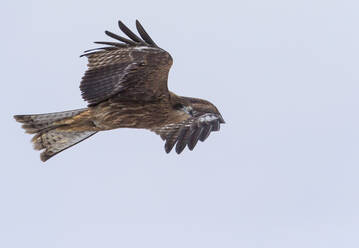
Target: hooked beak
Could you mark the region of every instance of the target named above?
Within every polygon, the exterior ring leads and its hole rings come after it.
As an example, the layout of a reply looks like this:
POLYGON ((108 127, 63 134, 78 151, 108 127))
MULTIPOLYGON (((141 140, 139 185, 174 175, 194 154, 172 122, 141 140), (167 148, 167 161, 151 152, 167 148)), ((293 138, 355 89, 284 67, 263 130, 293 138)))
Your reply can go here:
POLYGON ((221 124, 225 124, 225 122, 222 116, 220 114, 219 117, 219 121, 221 124))

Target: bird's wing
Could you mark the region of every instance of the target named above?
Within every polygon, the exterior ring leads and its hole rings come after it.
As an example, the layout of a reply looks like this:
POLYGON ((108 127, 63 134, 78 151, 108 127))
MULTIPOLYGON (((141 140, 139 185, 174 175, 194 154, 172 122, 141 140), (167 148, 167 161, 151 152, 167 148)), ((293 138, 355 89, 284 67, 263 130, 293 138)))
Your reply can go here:
POLYGON ((162 139, 165 140, 165 150, 168 154, 176 144, 175 150, 179 155, 187 145, 190 150, 193 150, 199 140, 203 142, 208 138, 209 134, 213 131, 220 131, 220 124, 225 122, 220 114, 212 113, 198 113, 198 112, 193 115, 183 114, 178 113, 177 121, 173 123, 170 123, 152 130, 153 131, 161 136, 162 139))
POLYGON ((96 42, 94 43, 108 45, 105 47, 85 51, 85 55, 88 59, 88 69, 82 79, 80 86, 83 99, 87 101, 89 105, 94 105, 99 103, 112 97, 118 97, 124 99, 132 100, 151 101, 168 96, 167 80, 169 71, 172 64, 172 59, 169 53, 157 46, 146 32, 137 20, 136 25, 140 38, 135 34, 119 20, 119 28, 131 39, 128 39, 107 31, 104 33, 120 42, 96 42))

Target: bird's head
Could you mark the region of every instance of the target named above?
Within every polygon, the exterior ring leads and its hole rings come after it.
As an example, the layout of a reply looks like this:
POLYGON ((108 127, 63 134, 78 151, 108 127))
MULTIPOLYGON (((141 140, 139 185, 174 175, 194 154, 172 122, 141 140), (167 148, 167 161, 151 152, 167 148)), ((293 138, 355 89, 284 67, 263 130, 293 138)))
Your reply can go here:
POLYGON ((209 101, 197 98, 185 97, 178 96, 173 94, 171 98, 172 105, 175 109, 184 111, 192 116, 197 116, 201 115, 205 113, 212 113, 217 115, 221 118, 219 119, 220 123, 225 123, 224 119, 223 118, 215 105, 210 102, 209 101))

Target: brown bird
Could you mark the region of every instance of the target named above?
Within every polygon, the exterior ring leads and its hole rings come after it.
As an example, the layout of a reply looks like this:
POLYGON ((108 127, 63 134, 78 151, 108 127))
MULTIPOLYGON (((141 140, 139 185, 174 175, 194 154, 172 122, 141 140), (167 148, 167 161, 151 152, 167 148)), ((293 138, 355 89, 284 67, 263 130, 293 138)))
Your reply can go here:
POLYGON ((108 31, 104 32, 118 42, 94 42, 107 46, 86 51, 83 55, 88 58, 88 68, 83 77, 80 86, 83 99, 89 103, 87 108, 54 113, 27 115, 14 115, 15 120, 20 122, 27 133, 35 134, 32 141, 36 150, 44 150, 40 156, 41 160, 45 161, 60 152, 82 141, 100 131, 121 128, 131 128, 148 129, 159 135, 165 141, 165 150, 168 154, 176 144, 176 151, 179 155, 187 145, 191 151, 196 145, 198 140, 204 141, 212 131, 218 131, 221 123, 225 123, 217 108, 211 103, 202 99, 178 96, 168 90, 167 81, 170 68, 172 64, 172 58, 169 53, 157 46, 138 21, 136 19, 136 25, 140 38, 120 21, 118 22, 120 30, 128 36, 128 39, 108 31))

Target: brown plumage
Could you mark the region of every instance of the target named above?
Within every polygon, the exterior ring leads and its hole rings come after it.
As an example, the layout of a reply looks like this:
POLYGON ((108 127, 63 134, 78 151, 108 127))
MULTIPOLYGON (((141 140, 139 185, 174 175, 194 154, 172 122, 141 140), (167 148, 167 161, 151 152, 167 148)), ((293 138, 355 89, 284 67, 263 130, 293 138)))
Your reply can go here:
POLYGON ((80 86, 83 99, 88 102, 88 108, 48 114, 28 115, 17 115, 13 117, 21 123, 26 132, 35 135, 32 140, 35 149, 44 150, 41 154, 41 160, 45 161, 60 152, 78 143, 100 131, 121 128, 138 128, 151 130, 160 135, 165 142, 165 150, 168 154, 176 144, 175 151, 180 154, 186 146, 192 151, 199 140, 204 141, 212 131, 218 131, 224 120, 215 106, 206 100, 178 96, 168 90, 167 83, 168 74, 172 63, 172 58, 170 54, 156 45, 138 21, 136 21, 137 30, 141 37, 137 36, 119 20, 119 27, 130 39, 122 37, 108 31, 104 33, 120 42, 96 42, 94 43, 106 45, 105 47, 89 50, 82 55, 88 57, 88 69, 82 79, 80 86))

